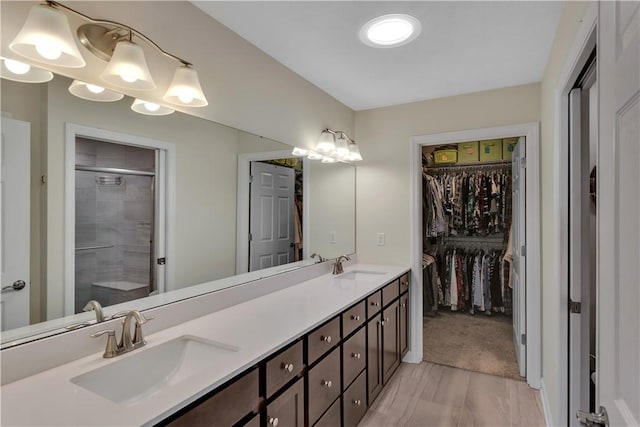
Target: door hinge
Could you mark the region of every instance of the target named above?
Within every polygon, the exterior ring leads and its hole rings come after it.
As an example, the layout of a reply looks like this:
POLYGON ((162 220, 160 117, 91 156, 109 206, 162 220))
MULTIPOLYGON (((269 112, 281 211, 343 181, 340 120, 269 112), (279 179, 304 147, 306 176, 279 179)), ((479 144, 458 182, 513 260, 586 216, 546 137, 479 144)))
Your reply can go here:
POLYGON ((526 256, 526 245, 522 245, 521 248, 521 256, 526 256))
POLYGON ((249 242, 253 241, 252 240, 252 233, 249 233, 249 242))
POLYGON ((166 263, 166 258, 164 257, 160 258, 157 259, 157 264, 160 265, 165 265, 166 263))
POLYGON ((569 312, 572 313, 577 314, 581 313, 581 303, 573 300, 569 299, 569 312))
POLYGON ((600 406, 600 411, 597 413, 587 412, 579 410, 576 413, 576 417, 580 423, 589 426, 609 426, 609 421, 607 412, 605 407, 600 406))
POLYGON ((521 343, 522 345, 526 345, 526 334, 521 334, 521 343))
POLYGON ((521 160, 521 166, 522 168, 526 168, 526 163, 527 165, 526 158, 527 157, 522 157, 521 160))
POLYGON ((252 173, 249 177, 249 183, 253 183, 253 176, 252 173))

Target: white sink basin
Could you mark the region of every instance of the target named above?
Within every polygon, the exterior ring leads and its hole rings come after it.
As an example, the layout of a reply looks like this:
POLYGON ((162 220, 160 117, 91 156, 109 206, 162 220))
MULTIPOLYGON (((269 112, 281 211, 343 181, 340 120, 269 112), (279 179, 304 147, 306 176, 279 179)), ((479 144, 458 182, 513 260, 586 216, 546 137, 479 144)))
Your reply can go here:
POLYGON ((116 403, 124 403, 130 405, 192 377, 216 362, 216 357, 238 351, 237 347, 193 336, 186 335, 148 349, 143 348, 135 350, 130 354, 121 356, 112 363, 72 378, 71 382, 81 387, 116 403))
POLYGON ((367 281, 377 280, 381 276, 386 274, 382 272, 368 271, 358 270, 354 270, 342 274, 336 277, 340 279, 348 280, 367 281))

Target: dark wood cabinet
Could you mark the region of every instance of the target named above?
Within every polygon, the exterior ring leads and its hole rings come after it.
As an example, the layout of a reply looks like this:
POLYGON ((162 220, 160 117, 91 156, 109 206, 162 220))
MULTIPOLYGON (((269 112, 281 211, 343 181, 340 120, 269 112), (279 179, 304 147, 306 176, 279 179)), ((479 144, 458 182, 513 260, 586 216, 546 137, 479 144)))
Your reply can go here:
POLYGON ((359 376, 344 393, 343 398, 344 415, 343 418, 343 427, 356 427, 366 412, 367 410, 367 403, 366 376, 364 372, 359 375, 359 376))
POLYGON ((367 318, 370 319, 374 317, 378 313, 379 313, 382 307, 382 300, 381 291, 377 291, 366 299, 367 311, 367 318))
POLYGON ((382 328, 380 316, 379 315, 367 323, 367 370, 368 384, 367 388, 368 406, 372 403, 380 392, 382 388, 382 328))
POLYGON ((342 358, 343 364, 343 372, 342 376, 343 384, 343 390, 345 390, 353 381, 366 367, 366 353, 367 349, 366 344, 366 328, 362 328, 355 334, 343 343, 343 354, 342 358))
POLYGON ((316 423, 313 427, 339 427, 341 424, 341 399, 337 399, 331 406, 327 411, 316 423))
POLYGON ((397 300, 383 310, 382 317, 382 330, 383 352, 382 358, 383 368, 383 384, 386 384, 400 363, 399 327, 400 319, 399 303, 397 300))
POLYGON ((309 423, 314 424, 330 405, 338 398, 341 393, 341 378, 340 351, 337 347, 327 356, 308 372, 308 409, 309 423))
POLYGON ((408 351, 409 333, 409 294, 405 292, 400 298, 400 312, 399 333, 400 355, 401 359, 408 351))
POLYGON ((269 427, 304 427, 305 423, 304 410, 304 381, 301 377, 294 385, 290 387, 282 394, 266 406, 266 425, 269 427))
POLYGON ((308 344, 308 364, 311 365, 323 355, 340 343, 340 316, 336 316, 335 318, 320 327, 314 331, 308 334, 307 338, 308 344))
POLYGON ((252 419, 245 424, 244 423, 244 427, 261 427, 261 423, 260 416, 259 414, 255 416, 252 419))
POLYGON ((362 301, 346 311, 342 313, 342 337, 345 338, 359 327, 365 323, 366 319, 366 305, 365 301, 362 301))
POLYGON ((399 279, 397 279, 392 282, 384 287, 382 290, 382 304, 384 308, 399 297, 399 289, 400 291, 399 283, 399 279))
POLYGON ((270 397, 282 387, 298 375, 304 369, 303 360, 303 345, 301 340, 300 340, 275 356, 268 360, 265 365, 266 377, 266 398, 270 397))

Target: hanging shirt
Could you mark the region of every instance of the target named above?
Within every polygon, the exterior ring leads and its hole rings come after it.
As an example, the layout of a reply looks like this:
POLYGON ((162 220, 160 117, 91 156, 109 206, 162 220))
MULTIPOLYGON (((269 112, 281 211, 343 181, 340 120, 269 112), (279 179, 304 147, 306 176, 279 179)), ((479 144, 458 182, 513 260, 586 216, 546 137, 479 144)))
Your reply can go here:
POLYGON ((450 271, 450 293, 451 311, 457 311, 458 293, 457 277, 456 268, 456 252, 454 251, 451 256, 450 259, 451 266, 450 271))

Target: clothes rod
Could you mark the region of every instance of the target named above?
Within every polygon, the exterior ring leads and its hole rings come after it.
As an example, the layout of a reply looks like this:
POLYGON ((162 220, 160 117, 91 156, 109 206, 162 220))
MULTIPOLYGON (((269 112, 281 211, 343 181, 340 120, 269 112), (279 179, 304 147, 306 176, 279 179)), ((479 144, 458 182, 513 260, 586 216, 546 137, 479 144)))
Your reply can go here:
POLYGON ((75 248, 76 251, 89 250, 99 249, 108 248, 112 248, 115 246, 113 245, 101 245, 97 246, 91 246, 75 248))
POLYGON ((129 175, 148 176, 155 176, 155 172, 142 171, 138 170, 124 169, 119 168, 99 167, 76 165, 75 168, 76 171, 99 172, 100 173, 109 173, 129 175))
POLYGON ((509 169, 511 166, 511 162, 506 162, 503 161, 499 162, 490 162, 478 164, 459 165, 445 166, 446 165, 438 166, 423 166, 423 169, 428 172, 453 171, 464 171, 468 170, 489 169, 494 169, 498 168, 509 169))

